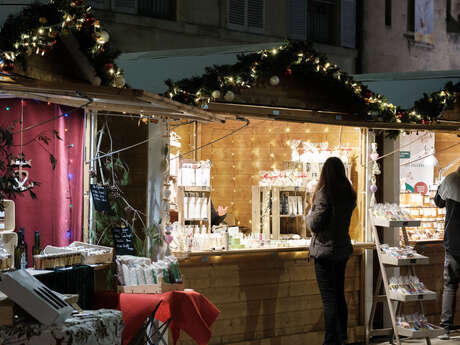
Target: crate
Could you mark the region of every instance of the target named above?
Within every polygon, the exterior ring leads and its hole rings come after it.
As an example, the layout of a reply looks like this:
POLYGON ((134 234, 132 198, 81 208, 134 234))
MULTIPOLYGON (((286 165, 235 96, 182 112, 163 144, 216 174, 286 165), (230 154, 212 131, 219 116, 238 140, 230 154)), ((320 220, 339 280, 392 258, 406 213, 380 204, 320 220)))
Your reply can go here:
POLYGON ((5 248, 11 256, 9 260, 10 268, 14 268, 14 251, 18 244, 18 238, 17 233, 10 231, 1 231, 0 234, 0 240, 2 240, 5 248))
POLYGON ((34 269, 39 270, 46 270, 53 269, 57 267, 64 267, 76 265, 82 263, 82 256, 80 252, 70 251, 65 252, 52 253, 37 255, 33 255, 33 263, 34 269))
POLYGON ((67 247, 71 248, 74 246, 79 246, 84 247, 90 249, 100 250, 104 250, 106 253, 99 254, 95 255, 90 255, 86 252, 82 252, 83 264, 98 264, 113 263, 113 247, 108 247, 97 245, 90 244, 76 241, 67 247))
POLYGON ((144 294, 156 294, 163 293, 171 291, 184 291, 184 284, 180 283, 170 284, 160 280, 160 284, 153 284, 133 286, 118 286, 118 292, 121 293, 144 294))
POLYGON ((46 246, 44 250, 44 254, 59 254, 74 253, 78 250, 74 247, 82 247, 90 249, 103 250, 107 253, 105 253, 94 255, 88 255, 88 253, 84 251, 78 251, 82 257, 81 263, 86 264, 97 264, 112 263, 113 257, 113 248, 109 247, 102 246, 89 244, 81 242, 75 241, 70 246, 64 247, 46 246))
POLYGON ((4 210, 0 212, 0 232, 7 231, 7 232, 11 232, 15 230, 15 205, 14 201, 10 200, 3 200, 4 210))

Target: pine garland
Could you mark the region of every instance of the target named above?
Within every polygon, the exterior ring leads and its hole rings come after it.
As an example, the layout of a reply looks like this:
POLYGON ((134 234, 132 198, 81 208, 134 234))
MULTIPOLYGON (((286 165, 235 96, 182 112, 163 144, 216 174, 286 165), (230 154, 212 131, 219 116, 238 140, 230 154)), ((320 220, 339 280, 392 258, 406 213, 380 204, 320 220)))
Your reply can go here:
POLYGON ((122 88, 125 84, 122 72, 113 62, 121 53, 111 46, 109 33, 101 29, 100 23, 93 15, 90 7, 86 6, 83 0, 55 0, 45 4, 33 4, 25 8, 17 15, 8 17, 0 32, 0 71, 11 72, 14 68, 14 62, 16 58, 25 65, 27 56, 34 55, 45 55, 54 47, 60 36, 72 34, 77 38, 81 49, 95 69, 103 84, 122 88))
POLYGON ((450 83, 441 90, 416 102, 412 109, 403 109, 394 105, 381 95, 373 93, 366 85, 356 81, 349 75, 330 62, 322 55, 313 49, 311 43, 296 41, 289 41, 281 47, 270 50, 266 49, 255 53, 238 56, 238 62, 233 65, 214 66, 206 69, 206 73, 201 76, 174 82, 168 79, 165 83, 168 87, 167 95, 172 99, 185 103, 199 105, 205 108, 210 101, 224 101, 231 102, 235 96, 243 89, 258 86, 267 86, 274 77, 273 83, 279 82, 279 75, 301 82, 319 80, 327 85, 330 92, 343 99, 347 99, 361 106, 365 113, 363 114, 367 120, 389 122, 419 123, 423 124, 435 122, 445 109, 452 106, 456 100, 454 86, 450 83))

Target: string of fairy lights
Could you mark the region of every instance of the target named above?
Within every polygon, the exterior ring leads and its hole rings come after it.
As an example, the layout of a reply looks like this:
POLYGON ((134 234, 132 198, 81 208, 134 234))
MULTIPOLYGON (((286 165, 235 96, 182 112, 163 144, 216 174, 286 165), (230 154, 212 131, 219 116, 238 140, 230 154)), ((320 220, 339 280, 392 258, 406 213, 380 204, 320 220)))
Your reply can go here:
POLYGON ((380 94, 373 93, 366 86, 359 82, 315 51, 305 43, 289 42, 277 48, 260 50, 256 53, 238 57, 239 62, 232 66, 216 66, 208 69, 201 78, 185 79, 176 82, 166 81, 169 88, 167 95, 172 99, 206 108, 210 102, 217 101, 234 102, 241 90, 257 86, 267 86, 276 87, 286 79, 291 78, 299 80, 303 77, 308 78, 314 75, 329 81, 333 85, 338 85, 348 92, 364 105, 366 110, 366 116, 376 121, 403 123, 419 123, 423 124, 435 121, 447 105, 452 105, 456 100, 454 92, 447 87, 429 96, 425 95, 423 99, 418 101, 411 109, 403 109, 394 105, 380 94), (283 80, 278 76, 284 73, 283 80))
MULTIPOLYGON (((15 67, 15 61, 20 55, 25 56, 38 55, 43 56, 49 52, 56 45, 58 37, 80 32, 84 31, 90 34, 94 43, 90 51, 92 57, 97 58, 100 53, 104 51, 104 47, 110 39, 109 33, 101 28, 100 21, 96 19, 92 13, 92 7, 86 6, 84 0, 65 1, 52 1, 47 5, 42 6, 56 6, 60 17, 56 24, 48 24, 48 18, 44 16, 36 17, 36 23, 33 28, 29 28, 16 37, 12 46, 12 50, 4 51, 0 51, 0 71, 7 72, 12 72, 15 67)), ((111 61, 107 61, 103 66, 104 75, 104 79, 108 79, 111 86, 118 87, 125 87, 125 81, 122 70, 111 61)))

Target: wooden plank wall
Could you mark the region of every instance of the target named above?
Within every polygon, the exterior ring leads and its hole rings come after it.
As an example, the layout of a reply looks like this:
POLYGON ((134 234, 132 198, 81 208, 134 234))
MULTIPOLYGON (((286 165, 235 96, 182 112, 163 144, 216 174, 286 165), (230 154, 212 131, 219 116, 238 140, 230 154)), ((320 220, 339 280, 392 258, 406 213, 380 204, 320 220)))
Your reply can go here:
MULTIPOLYGON (((435 168, 434 177, 437 178, 439 169, 444 168, 460 156, 460 138, 456 134, 444 133, 436 133, 435 138, 435 155, 439 162, 439 166, 435 168), (453 145, 458 143, 459 145, 451 147, 453 145)), ((460 161, 454 165, 454 166, 444 173, 444 176, 446 176, 450 173, 455 171, 460 165, 460 161)))
MULTIPOLYGON (((251 120, 250 125, 237 133, 199 151, 198 158, 205 160, 210 159, 213 164, 211 171, 212 197, 214 205, 227 205, 240 226, 251 227, 252 206, 251 186, 259 184, 259 171, 283 169, 283 162, 291 160, 291 149, 288 144, 290 140, 297 139, 314 143, 329 142, 329 147, 335 147, 339 142, 340 137, 342 145, 348 145, 352 150, 352 182, 359 192, 362 188, 358 179, 360 146, 360 132, 358 128, 342 127, 341 132, 339 126, 310 124, 303 124, 261 120, 251 120)), ((217 123, 200 125, 198 131, 198 142, 202 145, 225 135, 245 124, 239 121, 228 121, 224 124, 217 123)), ((360 210, 356 209, 353 216, 350 232, 353 239, 362 240, 362 226, 360 222, 360 210)), ((358 193, 358 197, 362 197, 362 193, 358 193)))
MULTIPOLYGON (((185 288, 192 288, 206 296, 221 312, 211 329, 213 335, 209 345, 258 345, 262 344, 289 345, 322 344, 324 333, 323 309, 315 277, 313 261, 307 262, 307 252, 295 252, 293 253, 258 254, 221 257, 209 257, 206 263, 202 262, 201 257, 181 261, 180 266, 185 279, 185 288)), ((347 267, 345 288, 349 314, 349 343, 361 342, 364 338, 362 307, 362 255, 356 254, 351 257, 347 267)), ((178 345, 195 345, 191 338, 182 332, 178 345)))

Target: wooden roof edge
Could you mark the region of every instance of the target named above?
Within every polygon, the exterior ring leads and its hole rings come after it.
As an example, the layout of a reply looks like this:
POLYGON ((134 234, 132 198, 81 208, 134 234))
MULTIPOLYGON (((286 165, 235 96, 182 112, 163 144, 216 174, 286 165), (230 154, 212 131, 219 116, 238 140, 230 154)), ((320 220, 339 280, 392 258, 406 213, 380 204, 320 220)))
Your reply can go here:
POLYGON ((220 112, 214 105, 209 107, 225 118, 234 120, 243 118, 254 119, 303 123, 327 124, 332 125, 387 130, 426 130, 448 132, 460 132, 460 123, 456 122, 452 123, 445 123, 423 124, 372 121, 354 120, 347 120, 342 118, 341 115, 353 115, 351 114, 302 109, 292 109, 264 106, 260 106, 259 112, 256 111, 259 106, 253 106, 249 108, 235 106, 234 110, 239 109, 239 111, 227 111, 231 108, 222 109, 220 112), (275 114, 267 112, 267 110, 279 110, 275 114), (244 109, 251 109, 246 113, 244 109))

